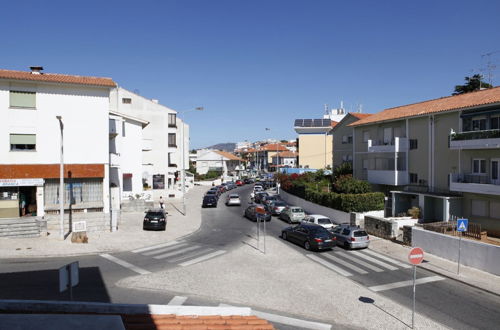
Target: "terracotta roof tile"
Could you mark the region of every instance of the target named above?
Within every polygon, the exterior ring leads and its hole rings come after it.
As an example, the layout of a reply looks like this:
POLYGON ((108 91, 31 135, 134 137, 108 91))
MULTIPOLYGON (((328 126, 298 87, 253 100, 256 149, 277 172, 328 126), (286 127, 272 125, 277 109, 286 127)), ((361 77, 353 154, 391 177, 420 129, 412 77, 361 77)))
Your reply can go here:
MULTIPOLYGON (((290 151, 284 151, 286 152, 282 152, 278 153, 278 156, 284 158, 288 158, 297 157, 297 153, 290 151)), ((274 155, 273 157, 275 157, 274 155)))
POLYGON ((228 152, 223 151, 215 150, 215 152, 224 157, 228 158, 229 160, 233 160, 244 161, 244 159, 240 158, 233 154, 228 152))
POLYGON ((31 72, 23 71, 6 70, 0 69, 0 79, 18 80, 29 81, 38 81, 59 83, 72 84, 88 85, 108 87, 116 87, 116 83, 110 78, 96 77, 69 75, 49 73, 33 74, 31 72))
POLYGON ((490 104, 500 103, 500 87, 488 89, 454 96, 450 96, 397 107, 386 109, 349 125, 350 126, 357 126, 374 123, 411 117, 428 114, 461 109, 490 104))
POLYGON ((266 151, 277 151, 275 150, 282 151, 287 151, 288 149, 284 146, 281 144, 273 143, 275 144, 268 144, 264 146, 263 146, 261 150, 266 151))
POLYGON ((371 116, 374 114, 358 113, 348 113, 355 117, 359 119, 363 119, 367 117, 371 116))

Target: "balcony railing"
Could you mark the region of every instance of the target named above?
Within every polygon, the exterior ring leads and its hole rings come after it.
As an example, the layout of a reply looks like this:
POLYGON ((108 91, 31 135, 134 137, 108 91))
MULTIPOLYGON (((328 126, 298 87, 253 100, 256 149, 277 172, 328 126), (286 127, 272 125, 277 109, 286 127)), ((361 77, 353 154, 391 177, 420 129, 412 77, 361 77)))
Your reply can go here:
POLYGON ((142 139, 142 151, 148 151, 152 150, 152 139, 142 139))
POLYGON ((117 121, 114 119, 109 119, 109 135, 110 137, 114 137, 118 134, 117 129, 117 121))
POLYGON ((409 182, 409 178, 408 171, 383 170, 367 170, 367 181, 373 184, 394 185, 392 186, 407 185, 409 182))
POLYGON ((500 132, 499 128, 494 130, 468 131, 466 132, 454 133, 449 136, 450 140, 450 149, 493 149, 500 148, 500 132))
POLYGON ((484 174, 466 173, 454 173, 450 175, 450 190, 455 191, 475 193, 486 194, 500 195, 500 179, 491 179, 488 175, 484 174))
POLYGON ((466 140, 483 139, 487 139, 500 138, 500 129, 496 129, 492 130, 471 131, 456 133, 450 135, 450 140, 453 141, 466 140))
POLYGON ((389 142, 384 143, 383 141, 368 140, 368 152, 392 152, 390 153, 399 152, 404 152, 408 150, 408 139, 401 137, 395 137, 389 142))

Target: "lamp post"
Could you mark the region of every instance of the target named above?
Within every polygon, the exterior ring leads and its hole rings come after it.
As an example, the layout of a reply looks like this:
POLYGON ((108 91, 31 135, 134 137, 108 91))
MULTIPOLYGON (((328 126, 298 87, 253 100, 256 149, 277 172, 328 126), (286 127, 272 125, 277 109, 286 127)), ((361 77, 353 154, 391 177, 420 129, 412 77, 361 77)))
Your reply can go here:
MULTIPOLYGON (((186 210, 185 193, 186 195, 185 186, 186 182, 185 181, 185 175, 186 177, 185 168, 185 136, 184 131, 185 123, 186 122, 182 121, 182 127, 181 131, 182 135, 182 152, 181 156, 182 158, 181 162, 182 166, 182 176, 181 180, 182 184, 182 200, 183 212, 182 212, 185 217, 186 214, 186 210)), ((204 109, 205 108, 200 106, 190 110, 184 111, 181 113, 185 114, 192 111, 203 111, 204 109)), ((176 113, 180 114, 180 111, 176 113)))
POLYGON ((60 215, 60 238, 64 241, 64 160, 63 155, 64 157, 63 150, 63 135, 64 125, 62 121, 62 116, 59 115, 55 117, 59 121, 60 131, 60 182, 59 193, 60 215))

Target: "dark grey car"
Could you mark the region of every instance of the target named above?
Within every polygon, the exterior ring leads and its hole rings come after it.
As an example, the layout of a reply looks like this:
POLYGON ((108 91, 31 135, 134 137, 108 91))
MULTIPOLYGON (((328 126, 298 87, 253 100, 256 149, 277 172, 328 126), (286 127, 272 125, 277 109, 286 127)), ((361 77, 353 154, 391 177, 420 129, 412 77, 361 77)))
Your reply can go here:
POLYGON ((303 223, 296 226, 288 227, 282 230, 281 237, 285 240, 293 242, 303 247, 307 250, 315 249, 316 250, 320 250, 331 249, 336 245, 335 238, 330 232, 321 226, 314 224, 307 224, 303 223))
MULTIPOLYGON (((259 207, 266 208, 262 205, 258 204, 251 204, 246 208, 243 216, 251 220, 256 222, 257 220, 257 215, 256 208, 259 207)), ((260 220, 263 221, 265 220, 267 222, 271 220, 271 215, 266 209, 262 219, 260 220)))

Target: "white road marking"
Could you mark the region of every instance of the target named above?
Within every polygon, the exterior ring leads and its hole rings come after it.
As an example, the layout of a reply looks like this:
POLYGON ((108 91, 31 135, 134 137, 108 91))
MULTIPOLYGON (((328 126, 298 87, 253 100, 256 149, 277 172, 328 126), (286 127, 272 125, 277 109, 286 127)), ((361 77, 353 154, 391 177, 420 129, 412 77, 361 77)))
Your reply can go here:
POLYGON ((335 251, 335 253, 356 263, 361 265, 376 272, 383 272, 384 270, 358 259, 350 254, 343 251, 335 251))
POLYGON ((196 251, 195 251, 191 253, 184 255, 171 259, 169 259, 169 262, 177 262, 186 259, 194 257, 208 252, 213 251, 213 249, 209 248, 208 248, 200 250, 196 251))
POLYGON ((162 253, 165 252, 177 249, 184 246, 188 245, 188 243, 181 243, 176 245, 175 245, 158 249, 159 250, 154 250, 142 253, 140 254, 147 256, 149 256, 162 253))
MULTIPOLYGON (((403 281, 391 283, 388 284, 369 287, 367 288, 369 289, 376 292, 399 288, 413 285, 413 280, 406 280, 408 281, 403 281)), ((423 284, 437 281, 444 280, 444 278, 439 276, 432 276, 428 277, 422 278, 416 280, 415 283, 418 284, 423 284)))
POLYGON ((167 305, 176 306, 184 305, 182 304, 188 299, 187 297, 179 296, 174 296, 167 305))
POLYGON ((133 250, 131 252, 135 253, 139 253, 155 249, 172 245, 179 243, 179 241, 174 241, 176 240, 169 242, 156 245, 133 250))
POLYGON ((170 252, 155 256, 152 258, 158 259, 162 259, 173 256, 179 254, 189 251, 194 250, 199 248, 198 244, 193 246, 190 246, 183 249, 170 252))
POLYGON ((362 252, 356 251, 352 251, 351 253, 357 256, 376 264, 390 270, 397 270, 398 268, 381 261, 361 253, 362 252))
POLYGON ((362 269, 343 260, 332 255, 326 254, 324 254, 325 257, 329 259, 350 269, 360 274, 368 274, 368 272, 362 269))
POLYGON ((251 314, 252 314, 258 317, 269 321, 287 325, 289 325, 301 328, 319 330, 331 330, 331 325, 323 323, 308 321, 284 316, 273 314, 252 310, 251 314))
POLYGON ((332 264, 331 263, 316 256, 311 254, 307 254, 306 256, 315 261, 340 274, 340 275, 347 276, 352 276, 352 274, 332 264))
POLYGON ((140 268, 125 261, 112 256, 108 254, 101 254, 100 256, 106 259, 122 266, 142 275, 150 274, 151 272, 148 271, 144 269, 140 268))
POLYGON ((410 269, 408 268, 412 268, 412 266, 394 259, 393 259, 369 249, 366 249, 362 251, 373 256, 379 257, 378 258, 392 263, 400 267, 410 269))
POLYGON ((187 261, 183 263, 178 264, 183 267, 187 266, 209 259, 222 254, 226 253, 226 251, 224 250, 219 250, 212 253, 187 261))

